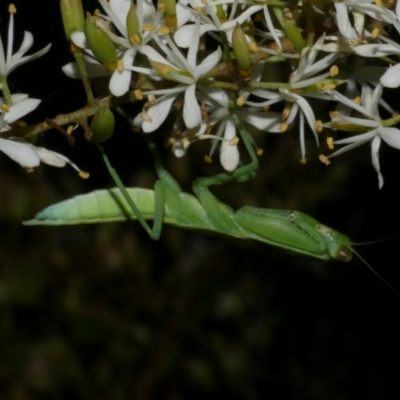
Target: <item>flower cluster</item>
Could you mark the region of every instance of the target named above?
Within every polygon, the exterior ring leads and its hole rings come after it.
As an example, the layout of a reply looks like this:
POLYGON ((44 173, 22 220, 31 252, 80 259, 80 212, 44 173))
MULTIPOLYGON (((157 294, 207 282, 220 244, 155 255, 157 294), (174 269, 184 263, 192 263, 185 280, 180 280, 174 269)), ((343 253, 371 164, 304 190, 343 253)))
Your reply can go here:
MULTIPOLYGON (((381 139, 390 146, 400 148, 399 131, 393 127, 398 121, 397 115, 383 121, 379 115, 379 107, 394 112, 383 98, 383 87, 400 87, 399 66, 393 59, 400 53, 400 45, 389 34, 400 33, 400 3, 366 0, 326 1, 313 3, 239 0, 161 0, 156 8, 151 0, 100 0, 101 9, 84 16, 80 0, 63 0, 61 4, 65 30, 77 61, 64 66, 63 70, 68 76, 85 80, 100 76, 109 78, 108 95, 132 101, 143 101, 142 111, 133 118, 133 124, 147 133, 155 132, 169 117, 171 132, 168 142, 176 156, 183 156, 190 145, 198 140, 211 139, 210 158, 219 147, 221 164, 226 171, 234 171, 240 163, 239 138, 255 130, 280 134, 297 128, 300 146, 300 162, 306 163, 306 135, 312 134, 316 147, 326 141, 321 138, 327 132, 326 142, 331 150, 337 145, 348 145, 326 156, 321 154, 320 158, 323 162, 371 140, 374 167, 378 174, 380 188, 383 183, 378 154, 381 139), (244 132, 235 123, 231 113, 236 114, 249 130, 244 132), (349 138, 332 139, 339 131, 352 133, 349 138), (318 113, 314 110, 318 99, 318 113)), ((20 50, 11 57, 10 38, 7 53, 0 62, 0 76, 4 76, 19 64, 30 59, 21 55, 27 50, 29 34, 20 50)), ((87 88, 89 104, 96 103, 88 83, 87 88)), ((46 48, 30 58, 46 53, 46 48)), ((0 41, 0 55, 4 52, 0 41)))
MULTIPOLYGON (((13 124, 17 124, 20 119, 37 108, 40 103, 40 99, 35 99, 29 98, 28 94, 11 94, 7 82, 7 76, 19 66, 35 59, 47 53, 51 46, 51 43, 39 51, 31 55, 25 55, 33 45, 33 35, 29 32, 25 31, 22 43, 17 52, 13 53, 14 31, 14 16, 16 9, 14 5, 10 3, 9 10, 10 16, 6 50, 0 37, 0 89, 2 90, 4 97, 0 97, 0 132, 9 132, 12 128, 13 124)), ((57 167, 63 167, 68 163, 79 172, 82 177, 88 177, 88 174, 82 171, 66 157, 60 154, 41 147, 37 147, 21 138, 11 137, 5 139, 0 137, 0 150, 29 171, 38 166, 42 162, 57 167)))
MULTIPOLYGON (((306 162, 306 133, 310 130, 318 146, 322 130, 328 129, 357 132, 353 137, 339 140, 327 139, 332 149, 334 145, 351 144, 327 157, 333 157, 370 140, 373 147, 373 164, 378 173, 380 186, 383 182, 379 167, 378 150, 381 137, 390 146, 399 148, 398 131, 390 125, 397 123, 396 117, 382 123, 378 113, 378 104, 390 109, 382 98, 382 86, 400 86, 396 67, 386 64, 387 57, 399 54, 399 45, 387 36, 392 27, 400 32, 399 14, 400 6, 369 1, 350 1, 314 4, 311 14, 307 4, 301 2, 292 4, 275 2, 256 3, 244 0, 212 1, 182 0, 178 1, 164 0, 155 8, 150 0, 137 0, 136 4, 128 0, 100 0, 104 13, 95 12, 95 24, 112 44, 113 56, 102 54, 90 38, 90 32, 86 28, 71 35, 73 43, 84 50, 90 74, 110 76, 109 90, 112 95, 121 96, 133 90, 139 99, 147 97, 142 111, 134 120, 134 124, 150 134, 162 125, 168 116, 175 115, 175 122, 169 142, 176 156, 183 156, 191 142, 202 139, 212 139, 210 157, 220 143, 220 162, 227 171, 233 171, 239 163, 238 130, 230 116, 229 97, 233 93, 237 100, 237 113, 245 124, 265 132, 281 133, 298 127, 302 163, 306 162), (328 103, 328 111, 318 119, 314 112, 311 98, 328 103), (365 57, 382 58, 372 66, 365 65, 365 57), (313 16, 312 22, 302 26, 302 13, 313 16), (362 94, 363 105, 357 105, 353 99, 362 94), (335 110, 332 122, 322 120, 335 110), (350 112, 361 113, 361 117, 350 117, 350 112), (275 111, 267 110, 272 105, 275 111)), ((78 77, 76 65, 71 64, 64 67, 64 71, 71 76, 78 77)), ((328 164, 328 158, 321 155, 322 160, 328 164)))

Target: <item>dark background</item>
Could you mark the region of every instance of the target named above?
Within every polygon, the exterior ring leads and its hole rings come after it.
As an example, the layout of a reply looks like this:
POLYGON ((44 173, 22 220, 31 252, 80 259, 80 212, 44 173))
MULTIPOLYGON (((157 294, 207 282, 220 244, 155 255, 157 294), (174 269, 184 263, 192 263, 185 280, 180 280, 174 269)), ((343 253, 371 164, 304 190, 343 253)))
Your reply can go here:
MULTIPOLYGON (((3 154, 0 158, 0 399, 168 399, 205 398, 253 399, 266 398, 327 399, 353 399, 398 398, 400 373, 400 299, 355 257, 349 264, 328 263, 288 256, 262 245, 165 227, 160 241, 152 242, 137 223, 128 223, 67 227, 22 227, 21 222, 52 203, 99 188, 113 186, 96 150, 77 131, 75 147, 71 148, 61 134, 54 130, 40 137, 39 144, 68 156, 92 176, 88 181, 81 180, 73 170, 42 166, 30 175, 3 154)), ((318 149, 309 133, 308 165, 299 164, 300 148, 295 131, 278 137, 268 134, 254 138, 265 150, 256 179, 243 184, 233 183, 213 190, 221 200, 237 209, 245 205, 302 210, 359 242, 384 238, 399 233, 398 152, 382 143, 380 158, 386 185, 379 191, 368 145, 334 159, 328 168, 318 161, 318 153, 328 153, 327 148, 318 149)), ((40 107, 26 120, 36 122, 85 106, 82 83, 65 78, 59 67, 72 60, 63 33, 57 2, 17 2, 16 29, 20 35, 25 28, 36 36, 33 53, 52 41, 52 49, 45 57, 18 68, 9 78, 13 93, 19 91, 43 100, 40 107)), ((141 136, 131 131, 119 120, 115 135, 106 145, 107 152, 127 186, 153 187, 155 178, 150 157, 141 136)), ((194 178, 222 171, 218 162, 206 165, 202 160, 211 145, 203 140, 193 145, 183 159, 177 159, 163 145, 170 129, 167 124, 154 138, 169 170, 187 192, 194 178)), ((358 248, 363 257, 396 289, 400 291, 399 250, 400 237, 392 240, 358 248)), ((4 43, 8 24, 6 5, 2 5, 0 27, 4 43)), ((94 3, 86 2, 86 9, 93 11, 94 3)), ((397 90, 386 95, 395 100, 397 90)))

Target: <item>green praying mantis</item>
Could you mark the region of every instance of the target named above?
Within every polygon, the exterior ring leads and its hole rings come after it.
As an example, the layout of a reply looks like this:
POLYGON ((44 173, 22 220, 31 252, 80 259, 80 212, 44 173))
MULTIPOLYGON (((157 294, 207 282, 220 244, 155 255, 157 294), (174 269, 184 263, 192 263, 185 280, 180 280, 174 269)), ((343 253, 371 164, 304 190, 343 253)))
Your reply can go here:
MULTIPOLYGON (((111 175, 118 187, 113 189, 95 191, 85 195, 81 195, 53 205, 36 214, 35 218, 24 222, 25 225, 67 225, 97 223, 132 220, 138 220, 152 239, 159 240, 163 223, 186 229, 195 230, 242 239, 257 241, 279 248, 291 253, 322 260, 350 261, 354 252, 388 287, 398 294, 378 273, 355 252, 348 237, 320 223, 312 217, 297 211, 244 207, 235 212, 232 208, 218 200, 209 190, 209 186, 222 184, 234 180, 246 181, 258 167, 258 161, 247 134, 236 114, 231 113, 252 161, 230 173, 226 172, 215 176, 196 179, 193 184, 193 191, 196 196, 183 192, 177 182, 164 168, 156 147, 149 135, 144 135, 153 159, 158 178, 153 190, 138 188, 125 188, 110 163, 102 147, 98 146, 111 175), (150 228, 148 220, 153 220, 153 224, 150 228)), ((129 117, 120 111, 127 119, 129 117)))

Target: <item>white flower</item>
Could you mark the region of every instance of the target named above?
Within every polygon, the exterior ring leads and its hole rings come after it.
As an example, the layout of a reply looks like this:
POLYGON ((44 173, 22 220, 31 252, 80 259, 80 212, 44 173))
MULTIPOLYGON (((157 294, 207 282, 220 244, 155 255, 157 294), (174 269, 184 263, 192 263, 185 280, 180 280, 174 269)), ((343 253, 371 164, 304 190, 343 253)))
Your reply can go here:
POLYGON ((48 150, 42 147, 38 147, 28 143, 19 142, 13 140, 0 138, 0 150, 7 155, 14 161, 21 165, 20 166, 29 170, 38 166, 42 162, 55 167, 63 167, 69 164, 80 173, 82 177, 88 176, 82 171, 70 160, 66 157, 56 152, 48 150))
MULTIPOLYGON (((10 124, 21 118, 35 109, 39 105, 40 101, 39 99, 29 99, 27 94, 19 94, 17 95, 12 95, 13 104, 7 111, 7 107, 4 107, 4 100, 0 98, 2 105, 0 108, 0 132, 11 130, 10 124)), ((32 168, 38 166, 40 162, 40 159, 36 152, 24 143, 16 142, 11 140, 0 138, 0 150, 6 154, 12 159, 17 162, 23 167, 28 168, 32 168)))
POLYGON ((10 108, 5 105, 4 98, 0 98, 0 132, 9 131, 7 130, 11 129, 10 124, 16 121, 32 111, 37 108, 37 107, 41 101, 40 99, 29 99, 27 94, 20 93, 11 95, 11 99, 13 104, 10 108))
MULTIPOLYGON (((227 36, 229 42, 231 43, 232 32, 237 23, 240 25, 250 19, 251 15, 257 12, 263 8, 263 6, 255 5, 249 7, 241 12, 237 18, 233 18, 238 4, 235 1, 227 21, 223 23, 220 20, 216 12, 216 7, 206 2, 196 1, 191 1, 192 9, 187 7, 187 11, 191 12, 195 21, 199 19, 200 24, 199 35, 200 36, 207 32, 224 32, 227 36)), ((188 48, 192 45, 191 39, 193 32, 196 28, 195 24, 185 24, 178 28, 174 35, 174 40, 179 47, 188 48)), ((220 40, 218 36, 216 36, 216 40, 220 40)))
POLYGON ((336 52, 353 53, 358 45, 366 42, 364 36, 369 33, 364 31, 365 16, 364 12, 357 9, 353 9, 351 10, 354 28, 351 21, 350 21, 348 8, 344 2, 335 2, 336 16, 336 22, 340 33, 336 36, 332 35, 327 36, 327 40, 332 41, 329 43, 319 45, 320 50, 331 52, 336 52))
MULTIPOLYGON (((14 161, 18 163, 24 168, 31 169, 38 166, 41 161, 47 164, 57 167, 63 167, 68 163, 79 172, 82 177, 87 177, 88 175, 82 171, 66 157, 58 153, 49 150, 16 140, 0 138, 0 150, 7 155, 14 161)), ((40 99, 29 99, 27 94, 17 94, 12 96, 13 105, 6 111, 7 107, 4 107, 3 99, 0 97, 0 132, 4 132, 11 129, 11 124, 35 109, 40 103, 40 99)))
POLYGON ((368 132, 356 135, 352 137, 333 142, 337 145, 346 144, 348 145, 335 152, 327 158, 331 158, 353 149, 371 140, 372 163, 378 175, 379 189, 383 187, 383 178, 380 171, 379 156, 379 150, 382 139, 390 146, 400 150, 400 129, 385 126, 379 115, 378 106, 382 93, 383 86, 379 84, 372 93, 370 86, 364 86, 362 89, 362 105, 358 104, 337 92, 332 90, 331 94, 334 99, 344 103, 349 107, 365 116, 367 118, 359 118, 344 116, 333 119, 334 124, 343 121, 351 124, 354 126, 364 127, 368 132))
POLYGON ((390 17, 388 13, 395 15, 384 6, 377 6, 375 0, 368 0, 364 1, 360 0, 346 0, 344 1, 339 1, 335 2, 335 7, 338 13, 337 18, 338 25, 341 21, 340 20, 343 16, 342 12, 339 13, 337 5, 341 4, 345 6, 351 10, 355 10, 361 13, 364 13, 376 20, 381 21, 388 23, 392 23, 390 17))
MULTIPOLYGON (((204 102, 204 107, 208 116, 207 121, 203 120, 196 131, 188 129, 182 132, 180 136, 173 141, 173 150, 176 156, 180 157, 184 155, 189 145, 195 140, 208 139, 212 139, 213 142, 210 153, 211 157, 219 141, 221 141, 220 162, 224 169, 228 171, 235 170, 239 162, 239 152, 235 141, 236 133, 236 127, 233 119, 229 111, 229 98, 225 91, 220 89, 202 88, 199 93, 198 98, 204 102), (209 134, 210 129, 216 127, 216 134, 209 134)), ((252 125, 261 131, 280 133, 280 113, 260 111, 260 108, 237 108, 238 117, 245 123, 252 125)))
MULTIPOLYGON (((162 21, 162 14, 156 10, 151 2, 146 0, 142 0, 137 2, 136 12, 139 24, 140 37, 135 38, 141 42, 135 44, 129 36, 126 25, 127 15, 132 3, 130 0, 112 0, 109 2, 102 0, 100 2, 107 15, 102 17, 106 20, 112 22, 122 36, 118 36, 108 29, 108 25, 104 21, 99 19, 98 23, 103 25, 105 29, 116 45, 119 60, 118 66, 114 71, 111 76, 109 87, 111 93, 116 96, 122 96, 130 89, 132 72, 134 71, 156 76, 154 71, 148 69, 133 66, 136 55, 141 52, 141 49, 153 39, 153 35, 152 31, 156 31, 162 21)), ((89 48, 84 33, 79 31, 72 33, 71 38, 75 45, 85 50, 85 58, 88 75, 92 77, 109 76, 109 72, 94 58, 93 52, 89 48)), ((62 67, 64 73, 72 78, 80 79, 81 76, 77 67, 76 63, 70 63, 62 67)))
POLYGON ((32 47, 33 43, 33 35, 29 32, 25 31, 23 40, 21 45, 19 49, 16 53, 12 54, 14 37, 14 31, 13 33, 14 23, 14 16, 12 11, 10 14, 7 42, 7 53, 5 54, 2 40, 0 39, 0 79, 4 78, 10 74, 14 69, 23 64, 33 60, 45 54, 51 48, 51 43, 39 51, 33 54, 28 56, 23 55, 32 47))
MULTIPOLYGON (((359 55, 365 57, 384 57, 392 55, 400 55, 400 45, 396 42, 379 34, 379 38, 383 43, 362 45, 355 48, 355 52, 359 55)), ((400 86, 400 66, 398 64, 389 68, 381 77, 380 82, 384 87, 395 88, 400 86)), ((400 33, 400 25, 393 13, 383 7, 382 6, 384 12, 388 17, 393 27, 400 33)), ((396 7, 397 15, 399 15, 399 2, 396 7)))
POLYGON ((126 27, 127 15, 132 3, 130 0, 111 0, 109 3, 104 0, 99 1, 110 19, 122 35, 122 37, 116 37, 115 40, 122 48, 123 55, 120 59, 119 67, 113 73, 109 85, 111 93, 116 96, 122 96, 130 89, 132 71, 138 70, 134 67, 132 67, 136 54, 141 52, 142 48, 152 40, 153 36, 149 30, 143 30, 144 26, 152 26, 152 31, 156 31, 161 24, 162 18, 162 14, 155 9, 152 3, 145 0, 137 1, 136 13, 138 18, 140 35, 140 43, 136 43, 132 42, 132 38, 130 38, 126 27))
POLYGON ((249 90, 249 93, 267 100, 264 102, 258 103, 246 101, 246 104, 255 107, 265 107, 283 101, 293 103, 289 113, 284 112, 283 120, 289 127, 299 113, 301 119, 299 128, 302 159, 305 162, 305 149, 304 126, 303 122, 305 118, 314 135, 317 145, 319 145, 318 133, 316 126, 316 119, 310 105, 304 96, 312 97, 324 100, 330 100, 329 95, 324 92, 304 92, 300 95, 298 92, 305 88, 316 84, 330 77, 330 73, 328 72, 315 76, 313 76, 330 67, 332 62, 339 56, 333 53, 315 62, 318 52, 320 46, 324 40, 324 34, 318 40, 312 48, 307 48, 303 50, 298 67, 292 74, 289 79, 287 87, 283 87, 276 91, 257 89, 249 90))
MULTIPOLYGON (((221 49, 219 48, 204 59, 201 63, 197 65, 197 59, 199 43, 199 22, 197 21, 195 25, 197 29, 193 30, 192 35, 192 44, 188 51, 187 58, 184 57, 179 50, 167 35, 165 39, 168 45, 163 44, 156 36, 154 39, 167 56, 166 59, 153 48, 149 46, 144 46, 141 53, 146 55, 153 66, 166 79, 174 81, 180 84, 176 88, 142 92, 143 94, 150 95, 162 95, 146 112, 148 118, 143 118, 142 125, 143 132, 153 132, 163 123, 167 116, 174 100, 180 93, 184 93, 183 118, 187 128, 193 128, 199 125, 201 121, 201 112, 196 95, 196 89, 197 81, 215 67, 221 58, 221 49)), ((139 115, 135 120, 138 122, 139 115)))

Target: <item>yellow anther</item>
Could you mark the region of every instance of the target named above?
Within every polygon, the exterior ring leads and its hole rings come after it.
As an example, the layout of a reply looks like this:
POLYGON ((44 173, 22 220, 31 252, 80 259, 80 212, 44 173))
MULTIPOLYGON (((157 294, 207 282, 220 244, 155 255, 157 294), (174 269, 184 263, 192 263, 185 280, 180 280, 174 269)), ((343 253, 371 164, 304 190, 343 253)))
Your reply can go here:
POLYGON ((160 2, 158 5, 159 10, 161 13, 165 13, 166 8, 165 4, 160 2))
POLYGON ((139 89, 135 89, 134 93, 137 99, 139 100, 143 100, 143 94, 141 90, 139 89))
POLYGON ((160 26, 162 27, 159 27, 157 31, 159 32, 157 33, 164 34, 168 34, 170 33, 170 29, 169 28, 165 26, 160 26))
POLYGON ((1 110, 5 113, 9 112, 9 106, 6 104, 4 103, 0 105, 1 110))
POLYGON ((378 28, 374 28, 372 32, 371 31, 371 35, 373 39, 377 38, 380 32, 380 29, 378 28))
POLYGON ((71 135, 74 129, 74 126, 72 125, 70 125, 68 126, 66 131, 68 135, 71 135))
POLYGON ((119 59, 117 62, 117 68, 119 72, 123 72, 124 70, 124 63, 122 59, 119 59))
POLYGON ((353 99, 353 100, 356 104, 360 105, 362 101, 360 97, 361 96, 358 96, 353 99))
POLYGON ((162 75, 168 75, 168 74, 171 69, 171 67, 170 66, 166 64, 158 63, 157 67, 157 71, 162 75))
POLYGON ((211 164, 213 162, 211 158, 212 157, 210 157, 207 155, 205 155, 204 158, 205 162, 211 164))
POLYGON ((303 158, 299 160, 302 165, 305 165, 307 163, 307 159, 305 158, 303 158))
POLYGON ((176 139, 172 137, 168 138, 164 145, 166 148, 171 147, 173 147, 175 145, 176 141, 176 139))
POLYGON ((286 9, 283 9, 283 15, 288 19, 292 19, 293 17, 292 11, 288 8, 284 8, 286 9))
POLYGON ((185 150, 189 147, 190 143, 190 140, 187 138, 183 138, 179 141, 181 141, 182 145, 185 150))
POLYGON ((327 137, 326 142, 328 146, 329 149, 331 150, 335 149, 334 148, 333 138, 331 137, 327 137))
POLYGON ((330 111, 329 114, 332 119, 335 119, 340 118, 340 113, 337 111, 330 111))
POLYGON ((14 4, 12 3, 10 3, 8 7, 8 11, 10 14, 14 14, 18 11, 17 10, 14 4))
POLYGON ((148 101, 152 104, 154 104, 156 101, 156 97, 153 95, 149 95, 148 97, 148 101))
POLYGON ((335 89, 336 87, 336 85, 332 83, 328 83, 324 85, 323 88, 326 91, 330 91, 335 89))
POLYGON ((282 123, 279 127, 279 131, 282 133, 286 131, 288 128, 288 124, 286 123, 282 123))
POLYGON ((33 173, 34 171, 34 169, 32 168, 26 168, 26 171, 29 173, 33 173))
POLYGON ((329 159, 325 156, 322 153, 319 157, 319 160, 327 166, 331 163, 329 159))
POLYGON ((137 126, 134 126, 130 125, 129 128, 131 131, 137 133, 141 131, 141 128, 137 126))
POLYGON ((381 7, 383 6, 383 4, 382 0, 375 0, 375 2, 376 6, 381 7))
POLYGON ((130 38, 131 42, 135 44, 140 45, 141 41, 141 40, 138 34, 134 34, 130 36, 130 38))
POLYGON ((251 41, 253 42, 248 43, 249 48, 251 52, 256 52, 258 51, 258 47, 256 43, 257 42, 251 41))
POLYGON ((142 30, 145 32, 155 31, 153 30, 155 29, 153 25, 149 24, 144 24, 142 30))
POLYGON ((330 72, 330 76, 332 77, 336 76, 339 72, 339 68, 335 65, 333 65, 332 67, 331 65, 330 72))
POLYGON ((323 124, 321 120, 316 120, 315 123, 315 127, 316 129, 319 133, 323 131, 323 124))
POLYGON ((239 142, 239 138, 236 136, 234 137, 229 141, 229 145, 232 146, 236 146, 239 142))
POLYGON ((90 173, 83 171, 79 171, 79 176, 84 179, 88 179, 90 177, 90 173))
POLYGON ((270 106, 268 105, 264 106, 262 108, 263 111, 269 111, 270 110, 270 106))
POLYGON ((202 7, 198 6, 195 6, 194 9, 196 11, 199 13, 202 13, 202 7))
POLYGON ((244 105, 245 101, 245 99, 243 95, 242 95, 238 97, 236 101, 236 105, 240 107, 244 105))
POLYGON ((261 148, 257 148, 256 151, 257 156, 261 156, 263 154, 264 150, 261 148))

